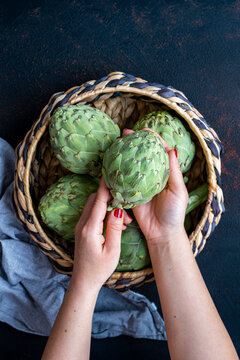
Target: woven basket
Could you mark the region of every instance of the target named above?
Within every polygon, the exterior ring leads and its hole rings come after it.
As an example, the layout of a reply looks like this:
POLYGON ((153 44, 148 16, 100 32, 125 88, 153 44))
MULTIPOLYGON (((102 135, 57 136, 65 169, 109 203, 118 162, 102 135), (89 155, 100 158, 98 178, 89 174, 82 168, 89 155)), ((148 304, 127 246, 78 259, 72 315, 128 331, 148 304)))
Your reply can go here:
MULTIPOLYGON (((135 122, 145 114, 154 110, 164 107, 182 119, 185 126, 190 131, 196 147, 196 155, 192 166, 187 175, 189 179, 187 187, 190 192, 199 185, 207 181, 209 186, 208 201, 190 213, 193 221, 193 228, 189 234, 189 240, 195 257, 204 248, 207 239, 217 225, 224 210, 223 197, 221 186, 221 160, 222 146, 216 133, 207 123, 200 113, 193 106, 183 93, 173 88, 150 82, 123 72, 114 72, 100 79, 87 82, 80 86, 74 87, 65 92, 60 92, 53 95, 28 133, 16 149, 16 165, 14 195, 14 199, 17 217, 43 252, 51 259, 56 270, 65 274, 71 274, 73 262, 73 246, 69 248, 69 244, 62 239, 43 224, 37 210, 38 202, 49 186, 69 171, 62 167, 52 151, 49 141, 48 127, 52 113, 59 106, 81 103, 100 109, 109 115, 122 129, 126 127, 131 128, 135 122)), ((106 283, 107 287, 125 291, 154 279, 152 268, 147 268, 140 271, 130 272, 114 272, 106 283)))

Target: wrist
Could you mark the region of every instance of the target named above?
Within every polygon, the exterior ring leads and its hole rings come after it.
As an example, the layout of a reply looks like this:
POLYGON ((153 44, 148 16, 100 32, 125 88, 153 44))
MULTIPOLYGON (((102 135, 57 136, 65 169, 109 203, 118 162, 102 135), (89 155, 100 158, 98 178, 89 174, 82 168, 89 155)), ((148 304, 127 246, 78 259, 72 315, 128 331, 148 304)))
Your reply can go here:
POLYGON ((182 228, 170 229, 166 229, 166 228, 157 234, 157 236, 152 237, 148 236, 146 239, 147 241, 148 247, 164 247, 172 243, 180 242, 187 237, 186 231, 185 231, 184 227, 180 227, 182 228))
POLYGON ((68 291, 72 293, 73 296, 81 297, 85 297, 94 301, 96 301, 97 298, 101 287, 99 284, 92 283, 88 281, 83 281, 77 277, 73 274, 69 285, 68 291))
POLYGON ((164 234, 164 240, 162 237, 153 239, 149 242, 147 242, 154 273, 158 272, 159 268, 163 270, 169 267, 173 263, 183 260, 186 255, 191 253, 191 257, 193 257, 192 251, 188 237, 185 230, 177 232, 164 234))

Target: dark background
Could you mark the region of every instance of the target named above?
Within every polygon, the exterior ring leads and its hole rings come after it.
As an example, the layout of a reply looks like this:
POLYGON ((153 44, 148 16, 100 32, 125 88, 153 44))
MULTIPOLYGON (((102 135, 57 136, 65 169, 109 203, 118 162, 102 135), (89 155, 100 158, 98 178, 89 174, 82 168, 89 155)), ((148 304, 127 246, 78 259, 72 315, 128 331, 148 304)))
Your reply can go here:
MULTIPOLYGON (((212 297, 238 351, 240 351, 240 293, 239 196, 239 158, 240 32, 240 1, 200 1, 195 0, 177 1, 112 1, 108 0, 96 1, 53 0, 45 1, 9 1, 0 1, 0 135, 15 147, 36 119, 52 94, 83 83, 88 80, 97 79, 113 71, 121 71, 182 90, 217 132, 224 145, 225 151, 222 168, 226 211, 216 229, 197 260, 212 297)), ((124 337, 102 340, 92 340, 91 359, 169 359, 167 343, 124 337)), ((0 351, 2 359, 40 359, 47 338, 21 333, 5 324, 0 325, 0 351)), ((159 301, 154 283, 143 286, 140 290, 159 306, 159 301)))

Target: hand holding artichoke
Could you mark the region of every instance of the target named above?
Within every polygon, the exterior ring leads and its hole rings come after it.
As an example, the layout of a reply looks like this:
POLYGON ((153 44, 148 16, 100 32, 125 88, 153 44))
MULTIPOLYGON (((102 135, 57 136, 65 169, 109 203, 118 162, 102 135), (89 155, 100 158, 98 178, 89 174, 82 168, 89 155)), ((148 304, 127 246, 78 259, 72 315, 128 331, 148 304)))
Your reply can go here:
POLYGON ((103 158, 103 164, 102 171, 105 182, 114 198, 109 208, 131 208, 139 204, 145 203, 151 200, 153 196, 162 191, 167 182, 169 174, 169 161, 168 156, 160 139, 157 135, 149 131, 140 130, 115 140, 111 146, 106 151, 103 158))

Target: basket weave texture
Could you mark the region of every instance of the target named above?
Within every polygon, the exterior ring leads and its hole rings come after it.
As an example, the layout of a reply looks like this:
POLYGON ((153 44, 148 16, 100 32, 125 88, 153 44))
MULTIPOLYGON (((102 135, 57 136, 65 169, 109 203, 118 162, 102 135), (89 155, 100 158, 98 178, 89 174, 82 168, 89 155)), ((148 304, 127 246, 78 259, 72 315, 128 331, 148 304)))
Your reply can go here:
MULTIPOLYGON (((69 172, 60 165, 50 146, 48 127, 52 113, 58 107, 81 103, 100 109, 109 115, 120 128, 132 128, 135 122, 145 114, 154 110, 164 107, 179 117, 190 132, 196 147, 196 155, 191 168, 186 175, 190 178, 186 187, 191 191, 206 181, 209 187, 208 198, 207 202, 191 212, 192 221, 194 226, 189 235, 189 239, 194 256, 200 253, 205 245, 207 239, 214 230, 219 221, 224 210, 223 193, 221 187, 221 163, 222 145, 216 133, 181 91, 155 83, 147 81, 135 76, 121 72, 113 72, 98 80, 93 80, 72 88, 65 92, 60 92, 53 95, 28 133, 16 149, 16 165, 14 189, 14 199, 16 215, 32 238, 39 246, 43 253, 51 259, 56 270, 62 273, 71 274, 73 263, 73 246, 46 227, 41 221, 37 208, 41 197, 49 186, 55 182, 62 176, 69 172)), ((154 280, 152 268, 147 268, 139 271, 129 272, 114 272, 105 284, 107 287, 125 291, 154 280)))

